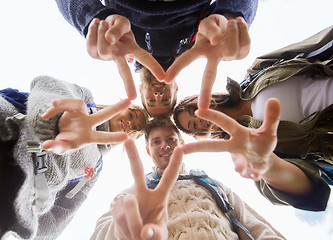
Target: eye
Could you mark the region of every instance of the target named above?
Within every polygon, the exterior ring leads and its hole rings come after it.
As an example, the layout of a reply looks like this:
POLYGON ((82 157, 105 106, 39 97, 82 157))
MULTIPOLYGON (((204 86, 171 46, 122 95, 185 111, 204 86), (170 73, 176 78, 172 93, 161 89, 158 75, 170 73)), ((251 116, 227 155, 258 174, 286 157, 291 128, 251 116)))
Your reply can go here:
POLYGON ((196 130, 196 126, 197 127, 195 122, 193 122, 193 129, 196 130))
POLYGON ((159 140, 154 140, 153 143, 153 145, 157 145, 160 144, 161 141, 159 140))
POLYGON ((165 98, 167 99, 162 99, 162 102, 168 102, 169 100, 169 98, 165 98))
POLYGON ((151 103, 155 102, 155 99, 147 99, 147 101, 151 103))
POLYGON ((168 140, 173 142, 177 140, 176 139, 175 137, 169 137, 169 139, 168 140))
POLYGON ((132 121, 133 117, 133 115, 130 111, 129 113, 129 117, 132 121))

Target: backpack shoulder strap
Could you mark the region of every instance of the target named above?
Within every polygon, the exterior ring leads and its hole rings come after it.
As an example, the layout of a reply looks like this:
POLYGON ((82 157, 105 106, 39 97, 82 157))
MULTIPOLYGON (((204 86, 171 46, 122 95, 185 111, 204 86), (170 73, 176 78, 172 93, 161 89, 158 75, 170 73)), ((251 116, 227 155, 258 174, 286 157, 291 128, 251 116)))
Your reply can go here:
POLYGON ((160 178, 156 173, 152 172, 149 173, 145 175, 147 187, 150 189, 153 189, 158 185, 160 178))
POLYGON ((208 176, 204 171, 196 170, 192 170, 191 169, 190 174, 192 176, 196 183, 202 186, 208 190, 212 195, 221 211, 226 214, 227 214, 231 221, 237 226, 244 231, 251 240, 255 240, 254 239, 251 234, 235 217, 230 210, 233 210, 231 204, 227 201, 221 188, 216 184, 214 180, 209 177, 208 176))

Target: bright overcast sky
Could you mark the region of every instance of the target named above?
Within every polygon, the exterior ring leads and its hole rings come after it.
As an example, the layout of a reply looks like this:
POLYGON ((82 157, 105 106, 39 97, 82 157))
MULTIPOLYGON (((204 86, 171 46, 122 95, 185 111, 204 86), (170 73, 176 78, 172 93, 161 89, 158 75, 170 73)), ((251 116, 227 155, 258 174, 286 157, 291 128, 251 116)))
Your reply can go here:
MULTIPOLYGON (((125 97, 122 82, 113 62, 104 62, 90 58, 85 49, 85 40, 78 32, 63 19, 54 1, 38 0, 29 1, 21 0, 0 2, 0 28, 2 33, 0 38, 1 68, 0 89, 9 87, 16 88, 22 91, 29 91, 30 81, 36 76, 43 74, 48 75, 84 86, 91 90, 97 103, 106 104, 112 104, 125 97)), ((215 92, 225 91, 226 76, 230 77, 240 82, 251 64, 255 57, 304 39, 331 25, 332 25, 333 0, 261 0, 259 4, 257 15, 250 29, 250 33, 252 40, 251 51, 248 57, 241 61, 235 61, 219 64, 219 71, 214 88, 215 92)), ((228 153, 213 154, 195 154, 185 157, 184 161, 188 169, 198 168, 204 170, 212 177, 219 180, 234 190, 245 201, 263 216, 288 239, 295 240, 332 239, 333 233, 333 203, 331 199, 328 208, 325 213, 314 213, 296 210, 291 207, 274 206, 259 194, 251 180, 244 179, 235 173, 233 164, 228 153)), ((63 240, 74 239, 89 239, 93 231, 98 217, 107 211, 114 196, 133 182, 131 175, 127 157, 121 146, 117 146, 104 159, 104 167, 99 180, 72 222, 68 226, 59 238, 63 240)), ((180 74, 177 79, 179 90, 178 99, 199 93, 201 78, 205 64, 205 60, 197 60, 180 74)), ((150 172, 151 160, 145 152, 144 142, 142 138, 137 141, 137 145, 146 170, 150 172)), ((194 141, 190 137, 185 137, 185 142, 194 141)), ((133 103, 141 104, 137 98, 133 103)), ((135 75, 137 87, 139 84, 138 79, 135 75)))

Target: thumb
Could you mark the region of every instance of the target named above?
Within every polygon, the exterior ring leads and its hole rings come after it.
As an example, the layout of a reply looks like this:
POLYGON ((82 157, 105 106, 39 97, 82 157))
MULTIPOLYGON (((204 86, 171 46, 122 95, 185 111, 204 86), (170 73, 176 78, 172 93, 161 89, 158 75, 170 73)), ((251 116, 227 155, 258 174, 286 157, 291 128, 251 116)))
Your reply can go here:
POLYGON ((118 15, 112 15, 107 18, 106 19, 107 24, 108 22, 109 28, 105 34, 105 38, 110 44, 114 44, 119 41, 120 38, 127 33, 131 31, 131 27, 130 23, 128 19, 122 16, 118 15))
POLYGON ((198 33, 202 35, 209 40, 210 44, 214 46, 214 45, 218 44, 222 36, 222 32, 221 29, 225 29, 228 21, 224 16, 215 14, 208 17, 201 22, 199 26, 198 33))

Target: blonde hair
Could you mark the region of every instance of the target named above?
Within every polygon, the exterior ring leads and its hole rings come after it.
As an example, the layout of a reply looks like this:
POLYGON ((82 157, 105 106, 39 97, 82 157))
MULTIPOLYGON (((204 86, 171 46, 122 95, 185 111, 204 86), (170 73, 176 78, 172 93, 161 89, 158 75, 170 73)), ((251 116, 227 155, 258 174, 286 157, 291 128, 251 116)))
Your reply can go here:
MULTIPOLYGON (((157 78, 150 72, 150 70, 145 67, 142 67, 136 71, 139 75, 140 76, 141 84, 148 85, 148 83, 157 78)), ((177 91, 174 92, 173 100, 171 104, 173 110, 177 102, 177 91)), ((146 112, 149 114, 149 113, 145 104, 145 101, 144 96, 141 92, 141 98, 142 104, 146 112)), ((172 115, 172 111, 164 114, 163 115, 162 113, 163 117, 168 117, 172 115)), ((171 84, 175 84, 174 82, 171 84)))
MULTIPOLYGON (((145 110, 140 106, 132 104, 127 108, 134 111, 138 111, 142 112, 145 119, 145 123, 146 125, 149 119, 149 116, 145 110)), ((131 130, 131 131, 127 133, 129 137, 135 140, 139 138, 139 137, 143 135, 145 126, 143 126, 142 129, 138 130, 131 130)), ((96 104, 96 108, 99 110, 103 109, 109 106, 110 105, 96 104)), ((113 146, 117 145, 120 143, 115 143, 111 145, 113 146)))

